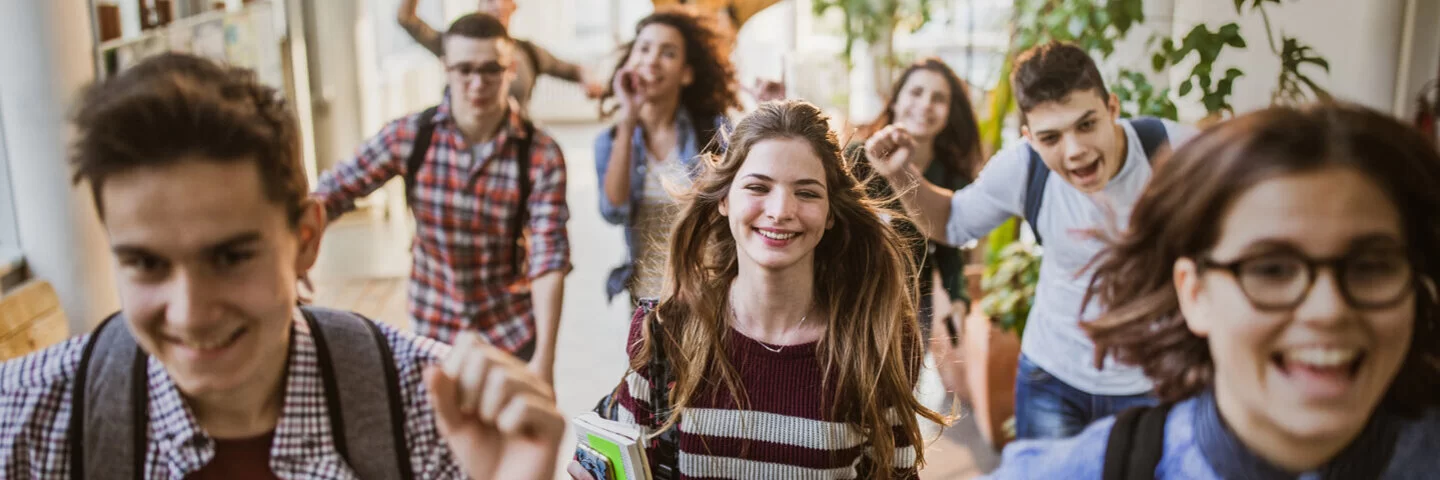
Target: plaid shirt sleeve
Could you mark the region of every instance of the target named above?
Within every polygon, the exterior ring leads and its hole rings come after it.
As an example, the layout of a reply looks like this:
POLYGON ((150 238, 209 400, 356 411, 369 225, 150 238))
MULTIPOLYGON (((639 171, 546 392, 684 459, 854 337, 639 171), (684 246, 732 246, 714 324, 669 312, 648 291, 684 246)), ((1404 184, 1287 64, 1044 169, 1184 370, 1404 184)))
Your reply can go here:
POLYGON ((67 437, 73 380, 87 336, 82 335, 34 353, 0 364, 0 478, 61 479, 69 477, 69 455, 67 437))
POLYGON ((552 138, 536 130, 531 157, 531 169, 534 184, 529 199, 529 274, 532 279, 553 271, 568 272, 571 267, 567 228, 569 214, 566 196, 566 168, 562 151, 552 138))
POLYGON ((324 205, 329 221, 354 208, 355 200, 363 197, 378 189, 395 176, 404 174, 404 163, 406 156, 400 152, 408 152, 413 144, 415 132, 413 126, 413 115, 399 119, 387 125, 377 134, 366 141, 358 150, 353 158, 338 164, 320 176, 314 196, 324 205))
POLYGON ((400 331, 388 325, 376 323, 390 342, 395 359, 406 416, 406 436, 415 478, 434 479, 465 479, 445 439, 439 433, 423 379, 424 368, 448 355, 449 346, 427 338, 400 331))

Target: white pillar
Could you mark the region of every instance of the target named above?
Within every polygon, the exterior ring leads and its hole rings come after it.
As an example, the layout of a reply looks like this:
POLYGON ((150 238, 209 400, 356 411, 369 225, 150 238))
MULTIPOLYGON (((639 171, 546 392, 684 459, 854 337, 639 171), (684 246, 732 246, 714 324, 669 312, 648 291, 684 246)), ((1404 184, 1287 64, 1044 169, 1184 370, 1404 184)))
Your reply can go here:
POLYGON ((0 64, 6 67, 0 78, 0 125, 3 129, 20 242, 30 269, 36 277, 51 282, 56 288, 73 332, 83 332, 119 307, 108 246, 87 186, 72 187, 67 152, 74 135, 66 120, 80 89, 94 79, 92 14, 87 0, 0 1, 0 31, 6 31, 9 41, 0 42, 0 64))

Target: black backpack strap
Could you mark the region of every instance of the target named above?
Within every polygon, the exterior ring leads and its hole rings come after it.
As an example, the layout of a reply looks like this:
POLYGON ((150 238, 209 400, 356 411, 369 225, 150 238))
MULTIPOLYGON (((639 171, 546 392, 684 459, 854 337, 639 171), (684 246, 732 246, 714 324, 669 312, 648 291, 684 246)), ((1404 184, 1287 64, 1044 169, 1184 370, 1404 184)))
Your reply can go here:
POLYGON ((303 307, 302 312, 313 336, 336 450, 360 478, 414 478, 404 432, 404 411, 400 396, 398 373, 388 341, 373 322, 358 314, 314 307, 303 307))
POLYGON ((68 441, 70 445, 71 478, 143 478, 148 447, 148 358, 133 337, 122 316, 118 313, 110 316, 95 329, 83 348, 72 392, 72 408, 68 441))
POLYGON ((1160 148, 1168 143, 1168 134, 1161 119, 1152 117, 1136 117, 1130 122, 1135 131, 1149 162, 1153 165, 1156 154, 1160 148))
POLYGON ((1163 454, 1165 424, 1172 405, 1163 404, 1156 406, 1130 408, 1118 414, 1109 436, 1106 448, 1102 480, 1152 480, 1163 454))
MULTIPOLYGON (((653 317, 653 312, 658 303, 654 299, 641 300, 646 327, 652 340, 658 342, 652 350, 655 354, 651 357, 648 367, 651 379, 650 385, 651 389, 650 394, 653 416, 656 421, 656 427, 660 426, 671 414, 668 395, 673 377, 669 370, 669 364, 666 358, 665 350, 658 323, 653 317)), ((672 480, 678 478, 678 455, 679 451, 678 438, 678 428, 670 428, 654 438, 648 453, 654 457, 655 471, 651 472, 651 477, 655 480, 672 480)))
POLYGON ((512 267, 517 276, 522 276, 527 262, 527 251, 523 231, 529 217, 529 199, 532 186, 530 166, 533 138, 536 132, 533 124, 527 118, 523 123, 523 138, 518 140, 516 161, 519 198, 518 208, 515 214, 511 218, 511 231, 514 236, 513 240, 512 267))
POLYGON ((1045 188, 1050 175, 1050 171, 1037 151, 1027 144, 1027 149, 1030 153, 1024 204, 1024 218, 1030 226, 1038 244, 1044 244, 1038 229, 1038 220, 1045 188))
POLYGON ((433 118, 438 110, 438 105, 427 109, 420 113, 417 120, 416 135, 412 144, 412 148, 406 160, 406 169, 403 173, 407 204, 413 204, 413 200, 418 173, 423 165, 433 139, 435 127, 433 118))

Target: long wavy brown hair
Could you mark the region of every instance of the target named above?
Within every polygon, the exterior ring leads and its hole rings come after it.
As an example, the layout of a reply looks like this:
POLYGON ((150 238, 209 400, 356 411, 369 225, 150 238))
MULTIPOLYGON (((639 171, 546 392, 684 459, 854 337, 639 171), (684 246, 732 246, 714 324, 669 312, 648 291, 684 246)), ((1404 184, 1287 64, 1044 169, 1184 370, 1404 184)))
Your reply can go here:
MULTIPOLYGON (((729 57, 729 48, 712 24, 714 20, 690 8, 674 6, 658 8, 654 13, 640 20, 635 29, 636 36, 646 27, 655 24, 670 26, 679 31, 684 40, 685 62, 693 71, 693 81, 681 90, 680 103, 690 114, 696 125, 699 145, 708 149, 715 147, 711 141, 718 132, 709 120, 741 107, 735 68, 729 57)), ((615 96, 613 73, 600 100, 600 113, 602 118, 610 117, 620 106, 608 100, 615 96)), ((633 40, 620 47, 623 53, 615 67, 616 73, 626 65, 632 53, 634 44, 633 40)))
POLYGON ((743 409, 748 403, 736 367, 726 355, 726 344, 731 341, 728 320, 728 289, 738 273, 737 244, 718 205, 726 198, 737 173, 754 144, 767 139, 802 139, 810 144, 824 166, 833 225, 815 248, 814 298, 829 316, 825 334, 818 344, 816 354, 827 390, 834 393, 829 405, 831 418, 843 421, 865 435, 874 454, 871 460, 877 478, 888 478, 893 471, 898 435, 916 447, 917 465, 923 464, 923 446, 917 416, 942 424, 945 419, 919 402, 913 393, 923 353, 914 300, 915 280, 908 243, 881 219, 879 202, 868 198, 841 155, 835 134, 830 130, 827 115, 803 100, 765 103, 738 123, 724 156, 708 156, 672 233, 669 269, 673 281, 650 321, 659 321, 661 342, 647 336, 632 359, 631 368, 646 366, 658 345, 672 363, 676 381, 670 392, 673 409, 663 428, 673 428, 683 411, 702 394, 716 394, 721 384, 743 409))
POLYGON ((1180 309, 1171 273, 1179 258, 1200 258, 1218 243, 1222 221, 1234 200, 1252 187, 1268 179, 1325 168, 1342 167, 1359 171, 1381 186, 1400 211, 1411 263, 1418 278, 1414 335, 1407 358, 1386 396, 1385 405, 1394 412, 1412 412, 1427 406, 1440 405, 1440 315, 1435 294, 1427 285, 1440 275, 1440 257, 1435 249, 1440 237, 1440 155, 1418 132, 1383 114, 1348 104, 1321 104, 1300 108, 1278 107, 1252 113, 1214 127, 1188 142, 1158 167, 1147 188, 1134 206, 1127 234, 1107 238, 1109 245, 1095 261, 1095 273, 1085 302, 1097 301, 1109 309, 1085 326, 1097 344, 1097 358, 1106 351, 1114 353, 1116 360, 1142 367, 1162 401, 1176 401, 1196 395, 1213 384, 1214 368, 1207 340, 1191 333, 1180 309))
POLYGON ((978 126, 967 85, 948 65, 938 58, 931 57, 917 61, 906 68, 899 77, 881 114, 862 130, 862 137, 869 137, 895 120, 895 105, 902 94, 906 83, 914 73, 924 70, 937 73, 945 79, 951 91, 949 110, 945 125, 935 139, 934 162, 940 162, 946 169, 947 177, 957 177, 965 183, 971 182, 978 174, 983 158, 978 126))

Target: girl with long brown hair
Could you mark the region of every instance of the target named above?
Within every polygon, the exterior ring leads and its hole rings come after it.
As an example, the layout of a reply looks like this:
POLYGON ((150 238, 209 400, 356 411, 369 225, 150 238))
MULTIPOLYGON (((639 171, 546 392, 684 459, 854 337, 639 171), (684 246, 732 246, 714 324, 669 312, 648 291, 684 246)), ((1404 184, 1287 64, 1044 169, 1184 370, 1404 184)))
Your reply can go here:
POLYGON ((1163 404, 1101 420, 1067 441, 1019 442, 1007 449, 995 478, 1166 478, 1423 478, 1440 468, 1440 313, 1434 280, 1440 273, 1440 216, 1440 154, 1416 132, 1384 114, 1341 103, 1299 108, 1277 107, 1239 117, 1199 135, 1162 163, 1133 210, 1127 233, 1112 239, 1096 265, 1090 295, 1108 310, 1085 326, 1100 349, 1113 351, 1117 360, 1142 367, 1163 404))
POLYGON ((824 114, 812 104, 790 101, 765 103, 739 123, 723 156, 709 157, 671 236, 669 272, 673 279, 657 309, 638 309, 631 328, 629 388, 619 389, 620 417, 660 431, 677 428, 679 478, 913 478, 923 459, 920 419, 942 423, 940 415, 919 404, 912 393, 920 367, 921 341, 914 302, 909 246, 879 215, 880 209, 850 172, 824 114), (668 385, 668 414, 655 415, 648 388, 656 380, 668 385), (649 365, 657 353, 667 359, 669 375, 656 379, 649 365))
POLYGON ((663 285, 667 236, 679 207, 666 186, 685 186, 695 174, 698 154, 717 149, 716 135, 728 124, 726 115, 740 106, 734 72, 725 42, 714 32, 712 19, 679 7, 660 9, 638 22, 635 39, 624 47, 609 89, 602 95, 602 115, 617 117, 615 126, 598 135, 595 146, 600 211, 609 223, 623 226, 628 249, 626 261, 609 274, 606 289, 608 299, 623 291, 629 291, 632 299, 659 298, 663 285))
MULTIPOLYGON (((907 135, 916 147, 908 160, 931 183, 949 190, 959 190, 973 182, 983 161, 978 125, 966 85, 951 68, 938 58, 926 58, 912 64, 902 72, 882 114, 862 131, 862 140, 847 148, 847 157, 859 159, 857 172, 862 179, 871 171, 869 160, 865 155, 863 138, 907 135)), ((955 318, 963 317, 971 307, 964 274, 965 259, 960 249, 933 241, 916 242, 915 258, 919 267, 920 296, 919 315, 923 334, 929 335, 935 306, 933 280, 937 273, 950 302, 949 310, 955 318)), ((877 175, 867 185, 875 198, 896 198, 893 188, 884 178, 877 175)), ((925 238, 906 217, 900 217, 897 227, 904 233, 919 239, 925 238)), ((947 322, 946 328, 953 343, 958 332, 956 322, 947 322)), ((888 207, 903 212, 903 206, 897 201, 888 207)))

